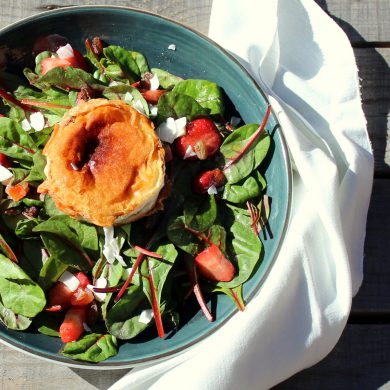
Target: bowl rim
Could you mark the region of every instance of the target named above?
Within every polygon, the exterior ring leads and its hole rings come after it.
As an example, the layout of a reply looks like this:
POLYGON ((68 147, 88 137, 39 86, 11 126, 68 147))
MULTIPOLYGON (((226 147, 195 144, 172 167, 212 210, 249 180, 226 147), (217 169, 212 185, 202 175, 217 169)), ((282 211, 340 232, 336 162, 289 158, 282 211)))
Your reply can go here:
MULTIPOLYGON (((73 361, 63 357, 59 354, 53 357, 45 354, 32 348, 4 337, 0 329, 0 342, 16 350, 51 363, 54 363, 74 368, 87 369, 101 369, 106 370, 130 368, 138 367, 158 363, 177 356, 198 345, 213 334, 214 334, 234 316, 240 311, 235 307, 229 315, 215 327, 182 346, 156 356, 138 359, 134 359, 130 362, 113 362, 105 361, 98 363, 91 363, 79 361, 73 361)), ((56 14, 65 14, 77 11, 87 12, 99 9, 125 11, 147 15, 158 18, 190 31, 216 48, 220 51, 244 73, 262 96, 265 102, 270 103, 268 98, 263 89, 255 79, 243 65, 239 62, 237 58, 216 42, 203 33, 183 23, 166 16, 163 16, 154 12, 134 7, 110 5, 80 5, 78 6, 66 6, 54 9, 43 11, 16 21, 0 29, 0 36, 31 21, 41 18, 49 17, 56 14)), ((291 158, 286 140, 276 114, 271 106, 272 114, 278 126, 278 131, 281 143, 281 151, 286 168, 287 182, 287 198, 286 213, 278 244, 268 266, 258 282, 258 286, 247 296, 247 304, 259 293, 279 254, 284 242, 290 221, 291 216, 293 179, 291 158)))

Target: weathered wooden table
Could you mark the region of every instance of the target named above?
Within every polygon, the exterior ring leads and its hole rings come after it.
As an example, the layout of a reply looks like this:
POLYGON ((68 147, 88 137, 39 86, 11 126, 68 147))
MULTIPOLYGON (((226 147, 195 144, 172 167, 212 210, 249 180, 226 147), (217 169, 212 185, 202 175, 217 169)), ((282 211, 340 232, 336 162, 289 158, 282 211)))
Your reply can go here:
MULTIPOLYGON (((367 118, 369 134, 373 145, 375 158, 375 178, 371 205, 369 210, 365 250, 366 254, 364 267, 365 277, 362 287, 353 302, 352 312, 347 326, 339 342, 330 355, 317 365, 302 372, 275 388, 280 389, 390 389, 390 260, 389 256, 390 228, 390 149, 387 145, 389 126, 390 88, 390 0, 315 0, 339 25, 347 34, 354 48, 362 82, 363 107, 367 118)), ((52 389, 106 389, 124 374, 127 370, 111 371, 79 370, 45 362, 25 355, 0 344, 0 390, 20 389, 27 390, 52 389)), ((0 27, 36 13, 63 6, 87 4, 106 4, 135 7, 155 12, 177 20, 202 32, 207 33, 212 0, 135 0, 131 1, 117 0, 100 0, 79 2, 70 0, 63 0, 57 3, 53 0, 0 1, 0 27)))

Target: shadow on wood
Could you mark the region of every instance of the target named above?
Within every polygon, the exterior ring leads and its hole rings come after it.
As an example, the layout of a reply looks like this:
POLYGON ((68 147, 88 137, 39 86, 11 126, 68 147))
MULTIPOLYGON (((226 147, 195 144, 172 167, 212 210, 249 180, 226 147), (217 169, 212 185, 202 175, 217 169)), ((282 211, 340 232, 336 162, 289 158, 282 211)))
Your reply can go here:
POLYGON ((102 390, 106 390, 116 382, 128 372, 130 371, 129 369, 111 370, 98 370, 82 369, 78 369, 72 368, 71 370, 81 378, 85 381, 92 385, 97 389, 102 390))

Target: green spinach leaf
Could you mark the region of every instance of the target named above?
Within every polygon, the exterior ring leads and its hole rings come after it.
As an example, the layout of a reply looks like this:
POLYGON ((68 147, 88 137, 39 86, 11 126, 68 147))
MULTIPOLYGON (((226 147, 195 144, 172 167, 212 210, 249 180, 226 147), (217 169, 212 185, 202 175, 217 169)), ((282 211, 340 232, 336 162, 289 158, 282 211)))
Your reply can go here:
MULTIPOLYGON (((224 172, 229 184, 235 184, 246 177, 259 166, 266 156, 268 152, 270 144, 270 137, 267 133, 263 132, 253 143, 240 159, 239 159, 227 169, 224 172)), ((225 140, 221 146, 220 151, 224 158, 226 163, 237 155, 247 144, 251 136, 258 128, 258 124, 247 124, 232 132, 225 140)))
POLYGON ((116 355, 118 351, 117 342, 116 338, 110 334, 101 335, 101 334, 92 333, 84 336, 76 342, 71 342, 66 344, 62 352, 64 356, 74 359, 87 362, 98 363, 116 355))

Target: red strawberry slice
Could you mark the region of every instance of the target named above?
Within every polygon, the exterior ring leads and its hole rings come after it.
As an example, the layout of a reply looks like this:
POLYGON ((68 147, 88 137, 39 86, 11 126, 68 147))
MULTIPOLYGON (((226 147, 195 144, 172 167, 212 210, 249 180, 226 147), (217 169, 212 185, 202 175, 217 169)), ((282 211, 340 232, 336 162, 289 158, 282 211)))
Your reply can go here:
POLYGON ((48 294, 48 306, 47 310, 50 311, 55 307, 59 306, 62 310, 67 308, 71 305, 70 301, 73 293, 63 282, 57 281, 54 285, 50 290, 48 294))
POLYGON ((66 342, 77 341, 81 335, 84 331, 84 327, 83 325, 86 321, 89 308, 88 306, 73 306, 68 310, 66 314, 63 322, 60 327, 59 331, 62 342, 66 342))
POLYGON ((74 49, 73 48, 74 55, 70 57, 65 58, 51 57, 43 59, 40 63, 41 67, 41 71, 42 75, 46 74, 50 70, 54 68, 59 67, 65 68, 69 66, 76 68, 80 68, 87 71, 87 66, 84 58, 80 52, 74 49))
POLYGON ((71 305, 76 306, 84 306, 89 304, 94 300, 94 296, 92 292, 88 289, 79 287, 73 294, 71 297, 70 301, 71 305))
POLYGON ((159 99, 163 94, 167 92, 166 90, 146 90, 141 92, 142 94, 142 95, 147 102, 151 104, 157 104, 159 100, 159 99))
POLYGON ((0 153, 0 165, 1 165, 6 168, 10 168, 12 166, 8 158, 5 154, 0 153))
POLYGON ((194 179, 193 186, 194 192, 199 194, 206 193, 210 187, 214 186, 217 188, 223 185, 225 181, 225 177, 221 169, 215 169, 214 170, 206 171, 201 173, 194 179))
POLYGON ((213 281, 218 281, 227 282, 232 280, 235 274, 235 269, 233 265, 224 255, 219 248, 219 247, 214 244, 212 244, 204 250, 195 257, 195 263, 200 274, 206 278, 213 281))
POLYGON ((207 118, 197 118, 186 125, 186 134, 175 140, 175 148, 177 153, 180 157, 184 158, 189 147, 194 151, 199 159, 203 160, 210 156, 214 155, 218 151, 221 144, 221 136, 217 128, 212 120, 207 118))
POLYGON ((89 279, 86 274, 82 272, 79 272, 74 274, 74 276, 78 279, 80 283, 79 287, 84 288, 85 288, 90 284, 91 284, 89 279))

